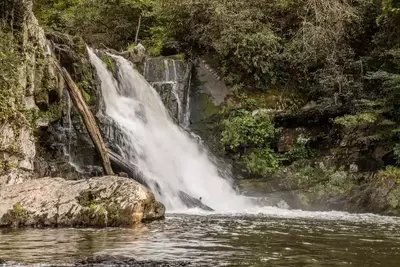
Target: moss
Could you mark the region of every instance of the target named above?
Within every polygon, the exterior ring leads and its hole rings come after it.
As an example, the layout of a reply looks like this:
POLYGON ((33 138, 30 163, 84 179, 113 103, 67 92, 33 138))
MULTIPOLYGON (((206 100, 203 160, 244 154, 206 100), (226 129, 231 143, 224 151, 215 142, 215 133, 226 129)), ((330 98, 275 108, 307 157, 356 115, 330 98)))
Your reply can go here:
POLYGON ((216 114, 220 111, 220 108, 216 105, 213 103, 212 99, 209 94, 204 93, 200 93, 199 96, 199 101, 202 108, 202 114, 204 114, 204 116, 208 117, 212 116, 216 114))
POLYGON ((29 214, 27 210, 19 203, 15 203, 17 204, 14 204, 12 209, 7 212, 2 218, 2 222, 7 225, 9 226, 16 227, 24 226, 29 218, 29 214))
POLYGON ((101 191, 85 191, 79 196, 78 200, 79 204, 83 206, 81 213, 76 222, 77 226, 83 226, 102 227, 106 226, 110 227, 123 226, 130 226, 134 220, 132 216, 131 210, 129 206, 125 208, 121 207, 121 205, 113 202, 109 199, 102 199, 100 196, 101 191))
POLYGON ((118 226, 128 226, 132 225, 133 220, 132 215, 129 208, 123 208, 119 205, 114 203, 109 203, 106 206, 107 211, 108 215, 108 220, 109 226, 113 227, 118 226))
POLYGON ((116 71, 116 67, 114 61, 107 55, 103 53, 101 53, 100 57, 102 61, 106 64, 107 67, 110 72, 115 73, 116 71))
POLYGON ((400 187, 398 187, 390 191, 387 197, 388 203, 392 209, 398 209, 400 213, 400 187))
POLYGON ((86 103, 89 104, 91 99, 90 95, 85 91, 86 90, 81 89, 82 95, 86 103))
POLYGON ((107 214, 104 209, 100 206, 94 205, 95 204, 91 205, 92 206, 82 208, 80 212, 79 216, 77 216, 75 221, 74 224, 75 226, 90 227, 106 227, 107 225, 107 214))
POLYGON ((25 117, 28 121, 31 124, 29 125, 35 126, 37 121, 40 117, 39 115, 39 111, 36 109, 27 109, 29 110, 25 110, 25 117))
POLYGON ((378 179, 379 179, 383 181, 393 180, 398 184, 400 184, 400 168, 392 166, 388 166, 385 170, 382 170, 378 172, 378 179))
POLYGON ((18 82, 17 78, 19 73, 17 66, 21 65, 23 60, 17 49, 12 33, 8 32, 0 26, 0 99, 0 121, 4 122, 7 121, 15 121, 18 111, 22 109, 23 104, 22 101, 24 94, 22 86, 18 82))
POLYGON ((47 111, 40 111, 39 114, 39 118, 43 118, 48 120, 50 121, 54 121, 61 117, 62 111, 62 105, 57 103, 55 104, 50 105, 47 111))
POLYGON ((73 41, 75 48, 76 52, 84 57, 84 56, 86 53, 86 44, 82 37, 74 36, 72 41, 73 41))
POLYGON ((135 47, 136 47, 134 43, 130 43, 132 44, 129 44, 127 50, 130 52, 134 52, 135 51, 135 47))
POLYGON ((157 68, 158 68, 159 71, 165 71, 166 69, 164 62, 163 60, 162 63, 163 64, 158 64, 157 68))
POLYGON ((108 226, 108 213, 106 207, 106 201, 100 200, 99 197, 100 191, 84 191, 78 198, 79 203, 82 207, 80 214, 77 218, 75 224, 77 226, 105 227, 108 226))
POLYGON ((185 54, 178 54, 171 57, 174 58, 172 59, 184 61, 185 59, 185 54))

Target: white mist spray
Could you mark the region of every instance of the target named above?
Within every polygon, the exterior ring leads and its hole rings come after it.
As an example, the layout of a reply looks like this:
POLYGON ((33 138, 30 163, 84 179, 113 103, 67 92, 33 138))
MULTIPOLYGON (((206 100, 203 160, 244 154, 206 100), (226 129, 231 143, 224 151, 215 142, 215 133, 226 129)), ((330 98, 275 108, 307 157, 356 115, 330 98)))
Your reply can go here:
POLYGON ((189 134, 174 123, 156 91, 144 78, 140 73, 134 69, 132 63, 122 57, 114 56, 118 71, 118 82, 107 69, 106 65, 96 55, 92 50, 88 49, 89 56, 101 82, 102 95, 104 100, 106 114, 114 120, 123 133, 124 142, 131 145, 134 149, 124 150, 124 159, 131 159, 144 175, 157 198, 166 205, 168 210, 180 210, 185 208, 177 192, 181 190, 196 198, 202 198, 202 202, 218 211, 243 211, 248 205, 246 198, 238 195, 233 189, 230 182, 219 175, 217 166, 211 161, 203 147, 190 138, 189 134), (156 182, 160 187, 161 191, 155 186, 156 182))

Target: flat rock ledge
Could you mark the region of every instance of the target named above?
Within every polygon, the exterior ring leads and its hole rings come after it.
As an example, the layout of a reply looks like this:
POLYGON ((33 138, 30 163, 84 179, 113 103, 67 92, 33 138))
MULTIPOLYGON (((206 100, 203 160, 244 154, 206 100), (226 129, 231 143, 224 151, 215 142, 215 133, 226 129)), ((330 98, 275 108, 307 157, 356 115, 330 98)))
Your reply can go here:
POLYGON ((129 227, 141 222, 155 220, 164 218, 165 208, 161 203, 156 201, 153 194, 146 188, 134 180, 120 177, 106 176, 86 180, 70 181, 60 178, 45 178, 33 180, 18 185, 0 186, 0 227, 129 227))

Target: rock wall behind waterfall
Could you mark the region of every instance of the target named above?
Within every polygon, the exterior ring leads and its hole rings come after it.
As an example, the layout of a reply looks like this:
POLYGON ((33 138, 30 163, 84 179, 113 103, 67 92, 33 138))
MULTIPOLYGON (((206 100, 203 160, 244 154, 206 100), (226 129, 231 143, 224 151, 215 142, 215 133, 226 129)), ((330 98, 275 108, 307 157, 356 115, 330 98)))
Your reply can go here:
MULTIPOLYGON (((39 176, 64 177, 70 179, 78 179, 84 177, 97 176, 103 174, 99 158, 80 116, 73 104, 68 94, 67 90, 64 85, 62 89, 62 96, 58 104, 60 108, 60 116, 46 127, 42 127, 38 132, 39 146, 39 157, 37 157, 39 176)), ((90 63, 87 58, 86 49, 86 44, 80 37, 73 37, 58 33, 48 33, 47 37, 51 44, 51 48, 54 55, 60 63, 71 75, 79 87, 86 102, 89 106, 94 114, 99 113, 101 100, 97 90, 95 76, 90 63)))
POLYGON ((157 91, 160 95, 165 105, 171 113, 172 116, 181 124, 188 127, 189 121, 189 100, 191 81, 191 76, 193 67, 191 63, 183 60, 172 57, 158 57, 156 58, 150 58, 145 61, 143 74, 145 78, 157 91))

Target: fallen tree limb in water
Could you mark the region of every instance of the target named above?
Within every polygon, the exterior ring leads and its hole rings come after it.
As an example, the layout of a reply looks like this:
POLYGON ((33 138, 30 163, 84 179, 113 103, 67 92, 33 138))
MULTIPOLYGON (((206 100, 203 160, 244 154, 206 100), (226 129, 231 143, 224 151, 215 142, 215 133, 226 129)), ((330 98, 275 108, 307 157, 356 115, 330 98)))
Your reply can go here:
POLYGON ((74 104, 82 118, 88 132, 100 156, 104 171, 106 175, 112 175, 113 172, 107 150, 103 140, 98 126, 93 115, 90 110, 82 96, 81 92, 65 68, 62 68, 59 64, 55 63, 58 69, 62 75, 67 85, 68 91, 71 98, 74 104))
POLYGON ((125 172, 128 176, 128 177, 133 179, 143 185, 147 187, 149 187, 147 183, 143 177, 143 174, 139 171, 137 167, 131 163, 129 163, 126 161, 119 155, 110 150, 108 150, 108 154, 110 159, 111 164, 115 172, 125 172))

